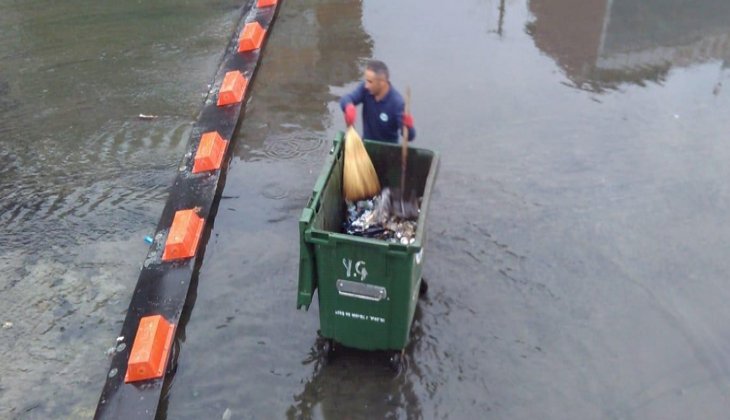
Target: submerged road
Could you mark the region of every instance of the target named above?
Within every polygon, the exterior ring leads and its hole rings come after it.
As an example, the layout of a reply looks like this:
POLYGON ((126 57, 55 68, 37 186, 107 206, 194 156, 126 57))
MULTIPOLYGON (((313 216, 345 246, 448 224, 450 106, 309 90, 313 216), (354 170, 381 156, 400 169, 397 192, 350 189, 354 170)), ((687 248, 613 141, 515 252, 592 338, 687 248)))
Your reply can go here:
MULTIPOLYGON (((389 418, 610 419, 724 418, 730 402, 728 274, 730 148, 726 142, 730 104, 730 11, 725 0, 670 1, 482 0, 320 1, 283 2, 238 133, 204 258, 179 325, 177 369, 160 401, 159 416, 173 419, 230 418, 389 418), (440 151, 441 165, 430 208, 424 270, 431 289, 417 307, 404 371, 395 377, 377 355, 351 350, 327 365, 321 360, 316 303, 306 312, 295 310, 298 261, 297 222, 335 134, 344 126, 336 100, 359 81, 364 60, 373 57, 387 62, 397 89, 411 85, 418 145, 440 151)), ((0 0, 0 268, 0 323, 0 358, 0 418, 90 418, 111 364, 105 353, 122 327, 140 268, 149 250, 142 237, 154 233, 200 108, 240 13, 240 1, 70 2, 36 5, 0 0), (157 120, 138 121, 139 113, 159 115, 157 120)))

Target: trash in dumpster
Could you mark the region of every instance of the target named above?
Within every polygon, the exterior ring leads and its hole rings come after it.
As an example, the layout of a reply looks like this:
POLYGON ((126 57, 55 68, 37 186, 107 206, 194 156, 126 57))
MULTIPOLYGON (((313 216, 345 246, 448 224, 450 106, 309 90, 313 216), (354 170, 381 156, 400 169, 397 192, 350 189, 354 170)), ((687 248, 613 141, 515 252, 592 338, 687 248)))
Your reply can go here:
POLYGON ((370 199, 363 200, 352 203, 347 201, 347 217, 343 224, 343 231, 348 234, 387 241, 406 245, 415 242, 417 220, 404 220, 392 211, 392 198, 390 188, 384 187, 380 194, 370 199))

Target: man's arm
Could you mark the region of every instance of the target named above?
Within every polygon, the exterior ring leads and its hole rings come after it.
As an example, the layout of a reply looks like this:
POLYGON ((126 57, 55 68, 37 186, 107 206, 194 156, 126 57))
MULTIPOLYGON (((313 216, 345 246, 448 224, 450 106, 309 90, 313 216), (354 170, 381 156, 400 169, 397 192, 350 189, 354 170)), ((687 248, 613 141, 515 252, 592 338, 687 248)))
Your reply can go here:
POLYGON ((365 92, 364 82, 362 82, 351 92, 343 96, 340 101, 340 105, 342 110, 344 111, 347 105, 350 104, 357 105, 363 102, 364 98, 365 92))

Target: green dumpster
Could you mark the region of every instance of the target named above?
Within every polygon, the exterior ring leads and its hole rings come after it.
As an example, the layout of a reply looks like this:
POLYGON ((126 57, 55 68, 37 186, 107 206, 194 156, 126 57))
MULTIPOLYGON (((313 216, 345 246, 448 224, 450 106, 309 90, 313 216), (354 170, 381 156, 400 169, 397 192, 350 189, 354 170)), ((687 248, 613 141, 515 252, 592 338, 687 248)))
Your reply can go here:
MULTIPOLYGON (((407 169, 407 189, 414 189, 422 199, 414 243, 406 245, 341 233, 347 206, 342 196, 343 146, 344 134, 339 132, 299 222, 300 240, 300 259, 297 307, 309 309, 315 290, 319 290, 320 332, 324 338, 352 348, 368 350, 402 350, 407 344, 419 292, 426 239, 426 222, 430 197, 438 167, 438 154, 428 149, 409 147, 407 169)), ((382 186, 398 187, 400 182, 401 162, 401 145, 365 140, 365 145, 377 172, 382 186)))

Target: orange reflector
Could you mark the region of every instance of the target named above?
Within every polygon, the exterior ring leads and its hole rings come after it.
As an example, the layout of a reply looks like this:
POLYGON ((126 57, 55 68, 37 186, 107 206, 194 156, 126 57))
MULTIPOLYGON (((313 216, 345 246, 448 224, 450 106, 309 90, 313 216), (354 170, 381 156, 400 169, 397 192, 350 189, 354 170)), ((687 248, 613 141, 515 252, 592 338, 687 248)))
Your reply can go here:
POLYGON ((167 238, 163 255, 162 260, 167 261, 191 257, 195 254, 204 225, 204 219, 197 215, 193 209, 181 210, 176 212, 167 238))
POLYGON ((131 351, 125 377, 125 383, 157 378, 162 376, 166 367, 174 333, 175 325, 170 323, 163 317, 158 315, 144 317, 141 319, 138 328, 131 351))
POLYGON ((219 134, 218 132, 213 131, 204 133, 201 138, 194 160, 194 163, 192 172, 197 173, 220 169, 221 164, 228 144, 219 134))
POLYGON ((259 8, 273 6, 277 4, 277 0, 258 0, 257 7, 259 8))
POLYGON ((244 96, 245 90, 247 85, 247 81, 240 71, 231 71, 226 73, 219 92, 217 104, 219 106, 223 106, 241 102, 244 96))
POLYGON ((251 22, 246 24, 239 38, 239 43, 238 52, 244 52, 256 50, 261 47, 265 32, 262 26, 257 22, 251 22))

